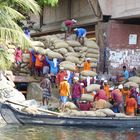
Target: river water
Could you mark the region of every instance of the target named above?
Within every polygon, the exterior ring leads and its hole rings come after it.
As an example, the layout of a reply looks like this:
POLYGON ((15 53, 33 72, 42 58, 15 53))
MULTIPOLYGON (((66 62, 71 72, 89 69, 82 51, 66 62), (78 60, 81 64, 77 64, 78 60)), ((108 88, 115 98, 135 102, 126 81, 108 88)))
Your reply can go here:
POLYGON ((139 130, 135 129, 124 129, 126 130, 120 129, 107 129, 85 128, 69 127, 51 126, 32 126, 26 125, 28 126, 23 126, 17 125, 19 126, 13 125, 3 125, 5 126, 0 126, 0 140, 140 140, 140 128, 139 130))

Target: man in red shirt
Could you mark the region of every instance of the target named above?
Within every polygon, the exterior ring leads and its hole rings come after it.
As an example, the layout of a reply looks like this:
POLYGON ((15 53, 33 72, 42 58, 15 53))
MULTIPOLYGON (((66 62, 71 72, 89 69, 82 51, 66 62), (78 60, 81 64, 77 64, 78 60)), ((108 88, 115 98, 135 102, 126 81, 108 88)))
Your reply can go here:
POLYGON ((69 35, 71 34, 71 30, 74 25, 77 21, 74 19, 70 20, 67 20, 62 23, 61 28, 62 31, 65 31, 65 40, 68 36, 69 35))
POLYGON ((122 107, 123 109, 123 99, 122 94, 119 89, 116 89, 111 92, 111 97, 114 103, 113 106, 113 111, 116 113, 120 113, 121 112, 122 114, 123 110, 122 107))
POLYGON ((67 76, 67 73, 64 69, 64 67, 60 67, 60 71, 59 72, 56 76, 56 83, 58 87, 63 80, 64 78, 65 77, 67 76))
POLYGON ((102 89, 98 90, 97 91, 97 92, 95 96, 94 95, 94 100, 99 100, 100 99, 107 100, 107 96, 105 91, 102 89))

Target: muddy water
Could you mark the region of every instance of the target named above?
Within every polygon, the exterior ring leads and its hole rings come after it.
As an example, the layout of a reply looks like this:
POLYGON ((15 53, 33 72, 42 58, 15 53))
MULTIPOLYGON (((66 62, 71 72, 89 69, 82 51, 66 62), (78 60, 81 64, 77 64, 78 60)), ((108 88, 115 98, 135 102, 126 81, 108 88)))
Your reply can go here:
POLYGON ((85 128, 69 127, 43 126, 23 126, 17 125, 19 126, 13 125, 1 125, 0 128, 0 140, 140 140, 140 130, 132 129, 125 129, 127 130, 119 129, 105 129, 85 128))

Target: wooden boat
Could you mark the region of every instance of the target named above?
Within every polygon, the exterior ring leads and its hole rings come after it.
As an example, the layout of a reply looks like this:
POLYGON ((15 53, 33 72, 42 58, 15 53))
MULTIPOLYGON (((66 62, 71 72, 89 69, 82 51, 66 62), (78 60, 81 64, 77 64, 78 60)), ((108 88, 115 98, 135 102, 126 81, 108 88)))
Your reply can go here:
POLYGON ((52 125, 69 126, 92 127, 98 127, 115 128, 119 127, 122 128, 140 128, 140 117, 119 118, 111 117, 68 117, 52 115, 47 115, 49 114, 43 115, 35 115, 22 112, 13 108, 10 104, 2 103, 1 106, 1 115, 5 121, 9 124, 23 124, 42 125, 52 125))

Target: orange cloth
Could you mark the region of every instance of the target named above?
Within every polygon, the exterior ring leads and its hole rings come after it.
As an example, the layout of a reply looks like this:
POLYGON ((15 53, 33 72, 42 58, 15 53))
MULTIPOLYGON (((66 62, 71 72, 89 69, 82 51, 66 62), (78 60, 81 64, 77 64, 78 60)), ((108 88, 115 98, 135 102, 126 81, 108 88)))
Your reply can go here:
POLYGON ((129 98, 131 93, 130 90, 124 90, 123 88, 122 93, 124 97, 125 95, 125 104, 127 102, 128 98, 129 98))
POLYGON ((82 94, 85 94, 85 89, 86 88, 82 87, 82 94))
POLYGON ((59 91, 60 89, 60 96, 68 96, 70 92, 70 90, 69 83, 66 81, 62 81, 60 84, 59 91))
POLYGON ((84 62, 84 70, 91 70, 91 64, 88 62, 84 62))
POLYGON ((30 56, 29 65, 30 69, 32 66, 32 55, 29 51, 30 56))
POLYGON ((108 100, 111 96, 110 95, 110 91, 109 90, 110 86, 108 85, 104 85, 104 90, 106 93, 108 100))
POLYGON ((41 61, 41 57, 43 56, 35 54, 36 59, 35 66, 42 67, 43 65, 43 63, 41 61))
POLYGON ((126 114, 130 115, 135 113, 135 109, 137 109, 137 103, 135 99, 133 98, 128 98, 126 104, 126 114))

